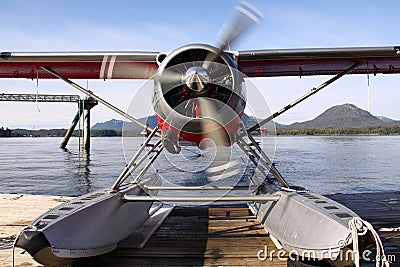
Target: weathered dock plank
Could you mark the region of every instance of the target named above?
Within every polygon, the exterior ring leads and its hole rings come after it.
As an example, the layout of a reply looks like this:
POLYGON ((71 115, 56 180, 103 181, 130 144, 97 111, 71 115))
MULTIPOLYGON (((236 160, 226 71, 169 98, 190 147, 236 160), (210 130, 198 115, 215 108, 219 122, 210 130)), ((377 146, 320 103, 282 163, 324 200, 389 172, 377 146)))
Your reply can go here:
POLYGON ((187 208, 181 207, 176 208, 142 250, 120 248, 109 254, 82 263, 77 266, 96 266, 101 262, 102 266, 114 266, 118 264, 122 266, 141 266, 145 265, 160 266, 247 266, 286 266, 286 258, 279 259, 275 254, 271 262, 269 258, 264 261, 258 259, 257 254, 260 250, 264 250, 266 245, 270 250, 277 250, 261 225, 251 213, 246 205, 192 207, 187 208))

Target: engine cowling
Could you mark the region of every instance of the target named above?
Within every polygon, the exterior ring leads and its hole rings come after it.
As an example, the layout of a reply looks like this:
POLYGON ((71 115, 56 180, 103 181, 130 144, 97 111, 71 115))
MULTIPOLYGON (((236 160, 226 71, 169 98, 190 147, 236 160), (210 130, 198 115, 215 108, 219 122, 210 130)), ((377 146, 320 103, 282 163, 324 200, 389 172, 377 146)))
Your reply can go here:
POLYGON ((199 44, 200 45, 187 45, 172 52, 162 60, 157 74, 154 80, 154 91, 153 105, 167 150, 172 153, 180 153, 180 141, 184 140, 198 144, 204 144, 204 139, 209 139, 217 145, 231 145, 236 139, 237 132, 239 128, 246 103, 243 79, 230 55, 211 46, 199 44))

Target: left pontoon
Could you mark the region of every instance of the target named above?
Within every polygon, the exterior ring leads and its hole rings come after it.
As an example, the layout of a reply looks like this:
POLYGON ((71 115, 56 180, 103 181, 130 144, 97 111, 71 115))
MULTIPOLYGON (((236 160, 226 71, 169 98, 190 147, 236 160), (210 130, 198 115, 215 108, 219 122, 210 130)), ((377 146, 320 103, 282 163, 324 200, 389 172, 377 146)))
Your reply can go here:
MULTIPOLYGON (((24 249, 37 261, 42 264, 52 266, 63 266, 71 263, 81 258, 90 257, 100 255, 114 250, 119 242, 127 238, 134 230, 142 225, 149 216, 149 212, 152 202, 127 202, 122 199, 125 194, 143 196, 148 194, 137 184, 132 184, 120 188, 118 191, 104 190, 88 194, 71 200, 56 207, 45 213, 32 222, 29 226, 22 231, 16 242, 16 246, 24 249)), ((142 182, 147 185, 158 185, 159 179, 156 175, 142 182)))

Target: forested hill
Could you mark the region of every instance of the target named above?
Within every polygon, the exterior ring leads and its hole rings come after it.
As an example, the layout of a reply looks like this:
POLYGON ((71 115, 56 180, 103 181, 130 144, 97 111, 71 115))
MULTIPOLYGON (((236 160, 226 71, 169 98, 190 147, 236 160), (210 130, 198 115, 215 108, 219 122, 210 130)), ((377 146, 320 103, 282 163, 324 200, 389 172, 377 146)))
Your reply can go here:
POLYGON ((396 121, 382 116, 374 116, 367 111, 360 108, 352 104, 344 104, 329 108, 317 117, 311 120, 303 122, 297 122, 290 125, 282 125, 277 128, 278 134, 287 135, 320 135, 327 134, 325 135, 338 134, 400 134, 400 121, 396 121))
POLYGON ((387 126, 388 123, 384 121, 379 118, 374 116, 367 111, 360 108, 352 104, 344 104, 329 108, 324 112, 315 118, 311 120, 303 122, 298 123, 294 123, 290 125, 284 126, 284 128, 295 129, 327 128, 355 128, 370 127, 387 126))

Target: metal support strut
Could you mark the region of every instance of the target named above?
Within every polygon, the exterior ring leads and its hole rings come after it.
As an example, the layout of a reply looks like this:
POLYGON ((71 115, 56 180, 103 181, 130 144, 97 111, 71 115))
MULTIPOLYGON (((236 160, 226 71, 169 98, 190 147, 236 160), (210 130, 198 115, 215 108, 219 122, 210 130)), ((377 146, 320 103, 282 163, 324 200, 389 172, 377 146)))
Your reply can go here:
MULTIPOLYGON (((130 115, 113 105, 109 103, 95 94, 89 90, 88 90, 68 79, 50 68, 46 67, 42 67, 42 69, 67 83, 76 89, 80 91, 85 94, 91 98, 96 100, 107 107, 114 111, 120 115, 149 131, 152 131, 152 129, 139 121, 130 115)), ((155 134, 161 138, 161 134, 157 133, 155 134)))
POLYGON ((149 159, 148 163, 144 166, 140 173, 136 176, 134 182, 138 182, 161 152, 163 148, 162 140, 158 140, 155 144, 151 145, 150 149, 140 158, 139 158, 142 153, 144 148, 148 146, 151 140, 158 131, 158 126, 156 126, 149 135, 124 169, 114 184, 111 189, 116 191, 126 179, 147 159, 149 159), (155 155, 150 155, 155 152, 155 155))
POLYGON ((248 134, 249 133, 253 131, 272 120, 290 109, 308 98, 321 90, 334 82, 350 72, 354 69, 362 64, 362 62, 358 62, 356 63, 355 63, 347 69, 317 87, 312 88, 311 91, 289 104, 257 124, 247 129, 248 134))
POLYGON ((229 201, 247 201, 266 202, 273 201, 275 202, 279 200, 280 196, 278 195, 268 195, 246 196, 153 196, 144 196, 128 195, 124 195, 123 200, 127 202, 133 201, 134 202, 139 202, 137 201, 146 202, 158 201, 169 202, 216 202, 220 201, 224 202, 229 201))
POLYGON ((238 146, 244 151, 249 158, 263 174, 267 180, 267 172, 270 171, 273 176, 286 188, 290 188, 290 186, 277 169, 272 162, 259 145, 251 135, 251 134, 246 131, 243 126, 242 130, 249 139, 250 143, 249 145, 241 136, 237 142, 238 146), (263 166, 262 168, 257 161, 259 161, 263 166), (256 148, 254 150, 252 146, 256 148))

